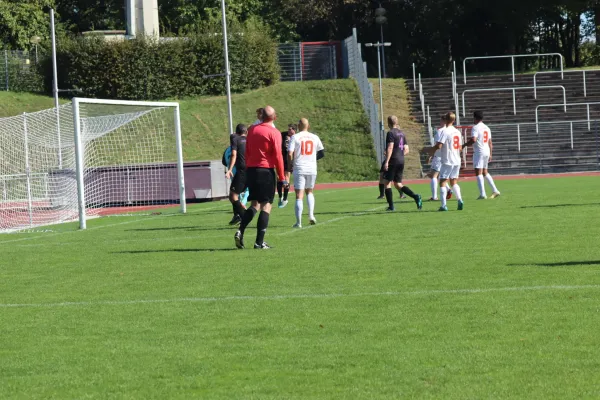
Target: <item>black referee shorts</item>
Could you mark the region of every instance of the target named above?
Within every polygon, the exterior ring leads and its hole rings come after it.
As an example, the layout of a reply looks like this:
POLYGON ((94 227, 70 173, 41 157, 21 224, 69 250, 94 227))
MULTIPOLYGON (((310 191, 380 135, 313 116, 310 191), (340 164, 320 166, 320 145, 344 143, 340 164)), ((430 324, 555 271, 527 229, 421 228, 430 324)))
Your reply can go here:
POLYGON ((402 183, 404 167, 404 166, 403 162, 402 164, 388 165, 388 171, 385 171, 383 176, 386 181, 392 181, 398 183, 402 183))
POLYGON ((230 191, 234 193, 239 194, 243 193, 246 189, 247 185, 247 177, 246 170, 243 170, 237 169, 235 174, 232 180, 230 188, 230 191))
POLYGON ((276 188, 276 177, 274 169, 262 168, 247 168, 246 173, 247 180, 246 181, 249 192, 248 200, 263 203, 267 202, 272 204, 274 200, 276 188))

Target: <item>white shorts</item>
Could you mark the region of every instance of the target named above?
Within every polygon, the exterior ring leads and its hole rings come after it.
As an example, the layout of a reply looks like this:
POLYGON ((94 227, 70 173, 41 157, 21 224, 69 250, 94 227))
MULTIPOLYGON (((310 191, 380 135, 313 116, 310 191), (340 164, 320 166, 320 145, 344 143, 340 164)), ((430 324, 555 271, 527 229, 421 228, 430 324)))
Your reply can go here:
POLYGON ((473 165, 475 169, 487 169, 488 167, 489 159, 489 155, 475 154, 474 153, 473 160, 473 165))
POLYGON ((441 163, 441 157, 437 157, 435 155, 432 159, 430 169, 431 167, 431 170, 436 172, 440 172, 442 164, 441 163))
POLYGON ((294 190, 314 189, 315 184, 317 176, 316 174, 312 175, 303 174, 299 174, 294 170, 294 190))
POLYGON ((443 165, 441 166, 440 175, 440 179, 459 179, 460 165, 455 166, 449 165, 443 165))

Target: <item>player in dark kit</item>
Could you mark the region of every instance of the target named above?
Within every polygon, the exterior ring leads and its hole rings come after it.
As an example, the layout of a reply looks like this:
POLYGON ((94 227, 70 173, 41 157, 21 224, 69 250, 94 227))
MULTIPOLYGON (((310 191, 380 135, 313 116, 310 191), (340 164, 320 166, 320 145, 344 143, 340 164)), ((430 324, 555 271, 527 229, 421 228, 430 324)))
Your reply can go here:
POLYGON ((397 116, 390 116, 388 119, 388 125, 391 130, 388 132, 386 140, 387 145, 386 154, 386 159, 383 166, 384 172, 385 195, 389 205, 387 211, 394 211, 393 194, 391 186, 392 181, 399 191, 414 199, 418 209, 422 210, 422 200, 420 195, 414 193, 407 187, 402 185, 402 181, 404 168, 404 158, 409 152, 409 148, 404 133, 399 129, 397 116))
POLYGON ((245 125, 239 124, 236 128, 236 133, 232 135, 231 146, 231 160, 226 176, 229 179, 233 177, 230 189, 229 199, 233 206, 234 212, 233 218, 229 224, 234 225, 239 224, 244 213, 245 209, 240 200, 240 196, 246 189, 246 162, 245 157, 247 134, 247 129, 245 125))
POLYGON ((268 105, 264 110, 261 124, 253 126, 249 129, 246 146, 246 165, 247 183, 249 190, 249 199, 252 203, 243 216, 239 229, 234 236, 236 247, 244 250, 244 234, 247 226, 258 212, 257 234, 254 249, 269 249, 270 247, 264 240, 268 225, 277 182, 277 177, 284 187, 288 185, 285 176, 283 159, 281 151, 282 146, 281 139, 281 133, 273 126, 273 122, 276 118, 276 111, 268 105))
MULTIPOLYGON (((293 165, 289 165, 288 160, 288 149, 291 138, 297 131, 297 124, 289 124, 287 132, 282 132, 282 152, 284 163, 286 181, 290 181, 291 172, 293 172, 293 165)), ((277 186, 277 190, 279 199, 278 207, 281 208, 285 207, 288 203, 289 186, 284 187, 280 181, 277 186)))

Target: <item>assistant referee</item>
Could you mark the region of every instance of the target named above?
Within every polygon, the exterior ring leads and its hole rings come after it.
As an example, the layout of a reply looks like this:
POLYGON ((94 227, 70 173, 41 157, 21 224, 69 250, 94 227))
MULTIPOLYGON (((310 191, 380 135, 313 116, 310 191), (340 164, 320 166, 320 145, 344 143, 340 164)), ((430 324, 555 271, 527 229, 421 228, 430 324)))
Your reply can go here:
POLYGON ((269 249, 270 247, 264 240, 269 221, 272 204, 274 200, 277 181, 275 173, 276 168, 279 181, 285 186, 289 185, 285 178, 284 164, 281 150, 282 146, 282 140, 281 133, 273 126, 273 122, 276 118, 276 113, 272 106, 268 106, 263 109, 262 123, 253 126, 249 129, 246 144, 247 186, 249 190, 249 198, 251 205, 244 214, 239 229, 234 236, 236 247, 244 250, 244 236, 245 230, 256 214, 260 211, 257 224, 257 237, 254 245, 254 249, 269 249))

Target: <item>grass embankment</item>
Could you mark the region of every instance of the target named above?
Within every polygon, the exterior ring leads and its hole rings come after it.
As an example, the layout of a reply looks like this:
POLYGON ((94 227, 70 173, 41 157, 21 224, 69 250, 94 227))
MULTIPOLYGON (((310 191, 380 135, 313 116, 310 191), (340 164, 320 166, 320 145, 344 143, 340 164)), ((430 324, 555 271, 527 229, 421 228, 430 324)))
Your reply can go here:
MULTIPOLYGON (((276 125, 282 130, 287 130, 288 123, 295 123, 302 117, 308 118, 311 124, 311 130, 320 136, 326 148, 326 158, 319 162, 319 182, 374 180, 378 175, 372 141, 356 85, 353 80, 336 80, 334 81, 321 81, 280 83, 273 86, 242 94, 233 95, 232 101, 234 120, 234 124, 243 123, 249 124, 255 121, 255 109, 270 103, 277 110, 278 118, 276 125)), ((182 128, 185 161, 220 159, 224 149, 228 144, 227 102, 224 96, 180 99, 182 128)), ((53 98, 30 94, 5 92, 0 94, 0 117, 17 115, 23 112, 31 112, 53 107, 53 98)))
MULTIPOLYGON (((404 79, 383 79, 382 83, 383 89, 384 116, 386 119, 386 128, 388 115, 396 115, 399 119, 401 128, 406 135, 412 153, 406 158, 405 173, 406 178, 421 178, 421 166, 418 151, 424 144, 422 135, 423 127, 421 124, 415 122, 410 111, 409 93, 404 79)), ((375 102, 379 105, 379 84, 378 79, 371 79, 374 91, 375 102)))

